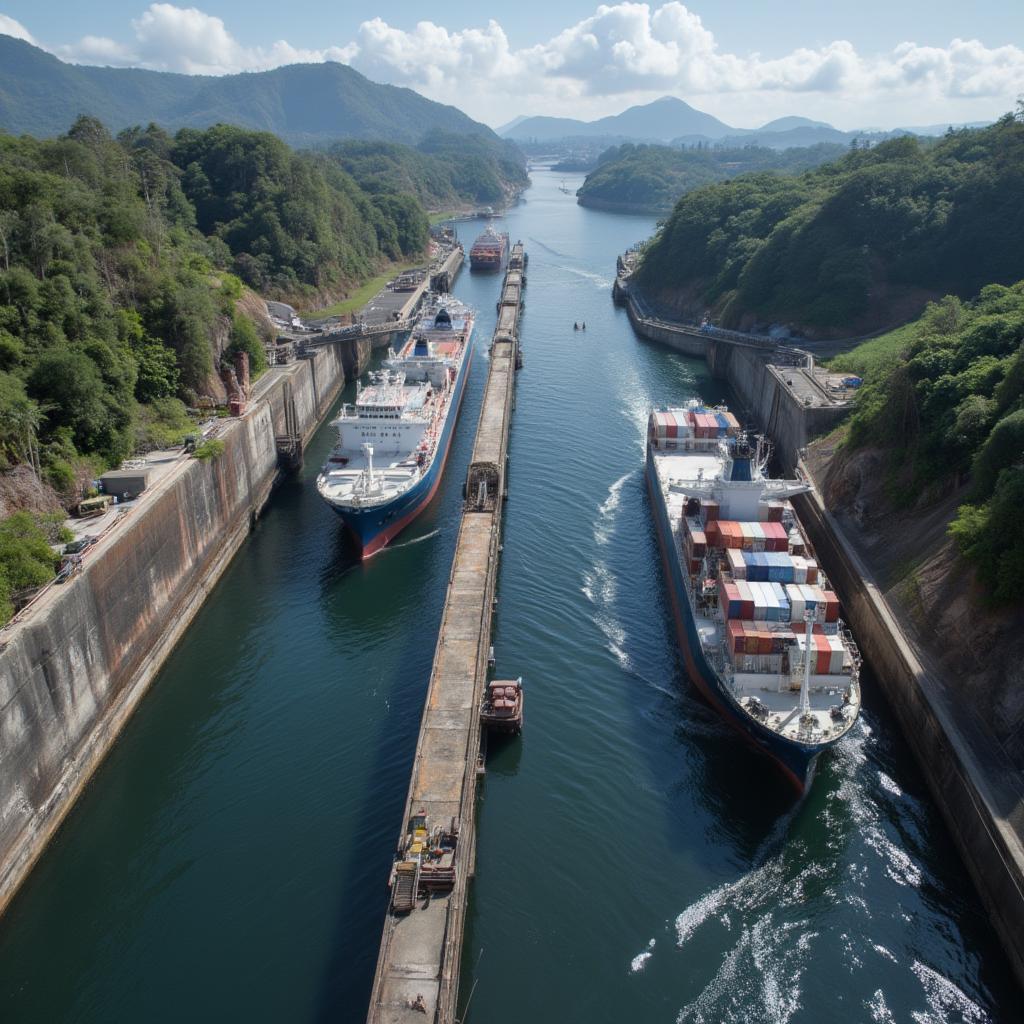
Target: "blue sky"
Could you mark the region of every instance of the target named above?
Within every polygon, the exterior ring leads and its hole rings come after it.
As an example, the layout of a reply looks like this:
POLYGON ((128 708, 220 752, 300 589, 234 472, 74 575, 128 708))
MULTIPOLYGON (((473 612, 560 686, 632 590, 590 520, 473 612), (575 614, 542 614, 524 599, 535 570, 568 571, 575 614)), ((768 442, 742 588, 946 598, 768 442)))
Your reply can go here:
POLYGON ((546 113, 593 118, 671 93, 740 127, 796 112, 849 128, 988 119, 1010 109, 1024 89, 1024 1, 965 3, 867 0, 841 5, 812 0, 711 2, 596 3, 591 0, 493 5, 457 0, 434 6, 381 0, 372 5, 314 3, 309 0, 195 0, 195 4, 115 0, 92 4, 35 0, 0 0, 0 32, 23 36, 67 60, 215 74, 264 68, 297 61, 344 60, 374 79, 408 86, 435 99, 455 104, 492 125, 521 114, 546 113))

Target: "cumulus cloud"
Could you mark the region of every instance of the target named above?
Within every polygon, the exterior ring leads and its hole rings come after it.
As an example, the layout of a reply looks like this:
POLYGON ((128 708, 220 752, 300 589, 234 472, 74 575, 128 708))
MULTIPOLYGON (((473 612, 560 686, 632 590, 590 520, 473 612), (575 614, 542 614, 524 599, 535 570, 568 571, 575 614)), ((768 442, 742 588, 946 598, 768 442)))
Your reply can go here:
POLYGON ((131 25, 134 39, 129 45, 104 37, 87 36, 75 43, 58 47, 56 51, 62 57, 76 62, 134 66, 193 74, 219 75, 243 71, 265 70, 287 64, 347 60, 352 53, 343 46, 312 50, 297 48, 282 39, 266 47, 245 47, 234 38, 221 18, 210 15, 194 7, 184 8, 168 3, 152 3, 131 25))
MULTIPOLYGON (((425 19, 409 29, 395 28, 379 17, 363 22, 353 39, 322 49, 301 49, 282 39, 265 47, 246 47, 236 40, 223 21, 196 8, 155 2, 131 23, 132 39, 127 43, 91 36, 57 50, 64 58, 90 63, 125 64, 190 73, 220 74, 269 68, 289 63, 336 60, 351 64, 374 80, 410 86, 433 98, 462 105, 488 121, 524 109, 583 115, 608 112, 610 101, 642 101, 667 92, 705 100, 714 109, 717 98, 732 96, 750 110, 784 103, 787 96, 801 96, 802 109, 877 106, 895 99, 914 111, 942 110, 945 102, 966 110, 972 101, 990 100, 995 113, 1011 104, 1024 87, 1024 50, 1012 44, 990 49, 976 40, 955 39, 944 48, 903 42, 887 53, 864 55, 843 39, 814 48, 797 48, 779 57, 724 52, 698 14, 677 0, 658 5, 630 2, 607 4, 552 37, 528 47, 513 49, 500 23, 491 19, 485 26, 452 30, 425 19)), ((22 26, 0 14, 0 31, 31 38, 22 26)))
POLYGON ((24 26, 14 19, 1 13, 0 14, 0 35, 7 35, 37 45, 36 41, 24 26))

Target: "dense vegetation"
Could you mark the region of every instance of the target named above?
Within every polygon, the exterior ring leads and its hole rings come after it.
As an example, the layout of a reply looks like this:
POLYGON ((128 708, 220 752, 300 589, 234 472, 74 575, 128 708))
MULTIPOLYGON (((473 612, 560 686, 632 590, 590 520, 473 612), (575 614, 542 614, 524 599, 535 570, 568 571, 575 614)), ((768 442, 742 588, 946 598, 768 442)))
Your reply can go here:
POLYGON ((725 323, 739 323, 744 317, 786 321, 814 328, 850 328, 878 315, 878 294, 953 293, 968 297, 989 282, 1008 283, 1024 276, 1024 202, 1024 124, 1010 113, 987 129, 953 131, 932 144, 910 137, 889 140, 869 149, 855 149, 837 161, 795 177, 756 173, 695 190, 682 197, 644 256, 638 278, 643 285, 666 292, 694 294, 696 303, 718 309, 725 323))
POLYGON ((700 186, 722 181, 742 173, 768 170, 790 173, 800 172, 837 158, 845 152, 845 147, 824 144, 804 149, 776 150, 751 146, 739 148, 720 148, 701 145, 685 149, 654 145, 625 144, 607 150, 598 157, 598 167, 588 176, 578 194, 580 204, 635 211, 667 212, 682 195, 700 186))
POLYGON ((0 135, 0 468, 24 462, 72 501, 82 480, 125 457, 147 435, 158 444, 187 425, 183 402, 192 405, 216 383, 217 359, 235 349, 248 350, 259 370, 264 350, 252 322, 238 311, 243 283, 292 296, 357 280, 378 268, 384 259, 422 251, 428 233, 425 213, 414 198, 382 192, 369 195, 324 155, 296 154, 271 135, 219 126, 201 132, 186 128, 173 137, 157 127, 125 130, 115 141, 97 120, 82 117, 65 137, 49 141, 0 135))
POLYGON ((53 516, 39 520, 23 510, 0 521, 0 624, 5 623, 14 612, 13 597, 20 592, 25 592, 49 582, 53 577, 60 558, 50 546, 51 539, 66 539, 66 535, 53 516))
POLYGON ((962 506, 950 529, 964 554, 976 565, 978 577, 995 603, 1024 601, 1024 406, 1024 281, 1010 287, 990 285, 970 304, 951 296, 931 305, 917 322, 835 360, 836 367, 865 374, 850 428, 849 444, 877 446, 889 454, 893 499, 899 502, 970 476, 970 503, 962 506))
POLYGON ((434 131, 497 138, 489 129, 452 106, 431 101, 409 89, 374 83, 350 67, 337 63, 291 65, 264 72, 219 76, 186 75, 129 68, 96 67, 68 64, 24 41, 0 35, 0 130, 46 137, 66 132, 80 113, 92 114, 114 132, 151 120, 174 132, 181 127, 204 128, 220 122, 272 132, 295 146, 323 145, 344 138, 365 138, 415 144, 434 131))
POLYGON ((328 151, 330 158, 355 179, 362 188, 371 193, 407 193, 413 195, 428 209, 437 211, 477 204, 496 205, 526 186, 528 180, 521 155, 513 144, 488 138, 482 135, 472 136, 435 133, 415 147, 386 142, 354 140, 335 144, 328 151))

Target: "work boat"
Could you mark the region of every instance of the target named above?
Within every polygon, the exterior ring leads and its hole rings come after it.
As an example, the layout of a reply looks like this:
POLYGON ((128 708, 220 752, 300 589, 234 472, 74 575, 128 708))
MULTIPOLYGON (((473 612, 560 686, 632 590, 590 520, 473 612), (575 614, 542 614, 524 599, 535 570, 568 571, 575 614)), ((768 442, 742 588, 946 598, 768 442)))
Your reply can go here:
POLYGON ((346 404, 332 424, 338 431, 338 441, 317 477, 317 491, 344 520, 365 558, 379 550, 415 518, 435 494, 443 472, 472 360, 473 311, 451 296, 431 296, 407 341, 398 352, 390 349, 381 369, 371 374, 369 386, 358 388, 355 405, 346 404))
POLYGON ((851 729, 860 711, 859 651, 841 619, 839 603, 801 531, 789 499, 809 488, 805 481, 770 479, 764 472, 770 451, 764 439, 748 437, 726 407, 706 408, 694 400, 685 407, 653 411, 648 424, 646 475, 680 646, 691 679, 718 712, 751 743, 778 764, 800 793, 810 785, 817 758, 851 729))

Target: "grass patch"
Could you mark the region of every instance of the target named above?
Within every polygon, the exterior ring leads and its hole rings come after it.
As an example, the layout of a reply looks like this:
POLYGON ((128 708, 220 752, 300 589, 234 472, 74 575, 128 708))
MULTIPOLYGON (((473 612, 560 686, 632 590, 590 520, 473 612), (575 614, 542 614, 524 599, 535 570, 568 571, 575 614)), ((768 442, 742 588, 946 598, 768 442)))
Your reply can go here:
POLYGON ((460 211, 456 210, 447 210, 445 211, 434 212, 428 214, 430 224, 433 225, 446 221, 460 214, 460 211))
POLYGON ((349 297, 330 306, 304 314, 308 318, 322 318, 347 314, 357 311, 367 304, 392 278, 405 271, 425 266, 425 261, 422 259, 412 262, 392 265, 391 267, 367 281, 349 297))
POLYGON ((899 360, 913 338, 916 322, 863 342, 848 352, 843 353, 825 361, 829 368, 837 372, 851 373, 866 379, 872 378, 882 373, 899 360))
POLYGON ((197 446, 193 454, 196 459, 204 460, 217 459, 225 452, 225 445, 223 441, 217 439, 213 439, 204 442, 197 446))

